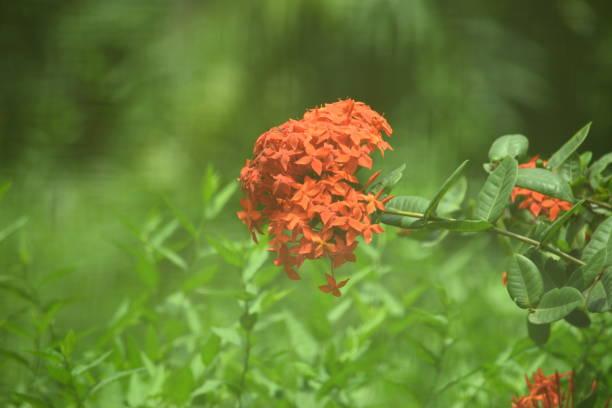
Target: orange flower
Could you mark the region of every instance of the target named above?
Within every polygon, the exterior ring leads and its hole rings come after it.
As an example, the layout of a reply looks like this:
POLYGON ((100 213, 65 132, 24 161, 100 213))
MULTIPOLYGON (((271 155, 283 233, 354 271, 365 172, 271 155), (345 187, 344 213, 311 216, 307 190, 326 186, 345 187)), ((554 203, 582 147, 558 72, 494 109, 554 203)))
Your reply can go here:
POLYGON ((573 393, 574 387, 573 376, 573 372, 569 372, 561 374, 557 373, 547 376, 545 376, 540 368, 532 376, 533 382, 530 382, 529 377, 525 376, 529 394, 519 398, 513 396, 512 408, 560 408, 573 406, 573 393), (561 378, 568 377, 566 389, 561 389, 561 378))
MULTIPOLYGON (((364 104, 348 99, 307 111, 302 119, 288 121, 262 134, 255 143, 252 159, 247 160, 239 179, 246 197, 241 202, 243 209, 237 215, 247 227, 254 240, 266 223, 271 236, 270 249, 276 253, 275 264, 282 266, 291 279, 301 279, 296 271, 306 259, 331 258, 333 268, 355 260, 353 252, 357 245, 356 236, 362 236, 366 242, 370 242, 372 235, 383 231, 379 224, 372 224, 370 216, 378 210, 383 210, 386 199, 380 200, 380 194, 365 193, 364 189, 379 173, 374 174, 364 186, 359 186, 359 181, 355 175, 359 167, 371 168, 372 162, 370 156, 376 148, 382 153, 391 147, 383 138, 383 132, 389 137, 393 130, 383 117, 364 104)), ((338 285, 327 291, 335 295, 343 285, 338 285)))
MULTIPOLYGON (((513 396, 512 408, 574 408, 576 403, 574 396, 574 375, 573 371, 560 374, 557 371, 554 375, 545 376, 540 368, 532 376, 532 383, 527 375, 525 376, 528 389, 528 395, 519 398, 513 396), (563 377, 567 381, 562 382, 563 377)), ((612 400, 612 398, 608 398, 601 407, 608 408, 612 400)), ((591 393, 595 392, 597 387, 597 382, 593 381, 591 385, 591 393)))
MULTIPOLYGON (((518 207, 519 209, 529 208, 530 212, 536 217, 541 214, 548 216, 551 222, 555 221, 561 210, 567 211, 572 207, 571 203, 536 192, 525 188, 515 187, 512 192, 511 196, 512 202, 516 201, 517 197, 522 196, 524 197, 518 207)), ((536 163, 540 156, 536 155, 529 162, 519 165, 520 168, 536 168, 536 163)))
POLYGON ((341 296, 339 289, 346 285, 349 279, 339 282, 341 283, 336 283, 335 277, 331 274, 326 274, 326 277, 328 284, 319 286, 319 289, 326 293, 330 293, 337 297, 341 296))

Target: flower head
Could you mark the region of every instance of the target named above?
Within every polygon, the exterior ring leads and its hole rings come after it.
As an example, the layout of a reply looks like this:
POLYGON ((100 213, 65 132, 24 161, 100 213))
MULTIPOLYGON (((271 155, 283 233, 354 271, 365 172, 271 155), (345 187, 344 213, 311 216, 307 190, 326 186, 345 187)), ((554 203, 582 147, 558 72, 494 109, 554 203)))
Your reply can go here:
POLYGON ((530 381, 528 376, 525 376, 528 389, 528 395, 518 398, 513 396, 512 408, 564 408, 566 403, 572 402, 574 385, 573 378, 573 372, 568 372, 561 374, 557 373, 547 376, 545 376, 540 368, 532 375, 532 381, 530 381), (568 379, 563 389, 561 382, 562 377, 568 379))
MULTIPOLYGON (((518 208, 529 208, 530 212, 536 217, 541 214, 549 217, 551 222, 555 221, 561 210, 567 211, 572 207, 571 203, 552 197, 547 196, 538 192, 530 190, 525 188, 515 187, 512 192, 511 196, 512 202, 516 201, 517 197, 522 196, 523 200, 519 204, 518 208)), ((540 155, 536 155, 529 162, 519 165, 520 168, 535 168, 540 155)))
MULTIPOLYGON (((364 192, 355 174, 360 167, 372 168, 371 154, 377 149, 382 153, 391 146, 383 139, 383 133, 390 137, 392 129, 383 117, 364 104, 347 99, 307 111, 302 119, 288 121, 262 134, 255 143, 252 159, 247 160, 239 179, 246 197, 242 201, 243 210, 237 215, 247 227, 254 239, 266 223, 271 236, 270 250, 276 253, 275 264, 282 266, 291 279, 301 279, 296 271, 306 259, 326 257, 331 259, 333 268, 355 260, 353 252, 357 245, 356 236, 362 236, 367 243, 371 240, 372 235, 383 231, 379 224, 373 224, 370 218, 373 213, 384 208, 384 203, 378 195, 364 192)), ((335 294, 342 284, 329 291, 335 294)))
POLYGON ((328 283, 327 285, 322 285, 318 288, 325 293, 331 293, 337 297, 341 296, 339 289, 346 285, 349 279, 344 280, 338 283, 337 283, 333 274, 326 274, 326 279, 328 283))

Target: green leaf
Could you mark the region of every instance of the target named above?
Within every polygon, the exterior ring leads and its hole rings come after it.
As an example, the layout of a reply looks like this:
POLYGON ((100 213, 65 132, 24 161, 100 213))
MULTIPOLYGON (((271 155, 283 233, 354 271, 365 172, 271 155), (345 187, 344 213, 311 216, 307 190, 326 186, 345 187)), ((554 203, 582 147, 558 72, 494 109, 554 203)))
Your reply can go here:
POLYGON ((87 371, 99 365, 109 357, 112 353, 112 351, 108 351, 97 358, 88 364, 76 366, 73 370, 72 373, 74 376, 78 376, 87 371))
POLYGON ((389 201, 386 205, 386 208, 392 210, 414 212, 418 213, 423 214, 429 205, 429 200, 421 197, 415 196, 396 196, 389 201))
POLYGON ((169 222, 162 228, 154 234, 153 233, 149 241, 153 247, 161 246, 177 229, 180 223, 177 219, 174 219, 169 222))
POLYGON ((69 360, 74 350, 76 339, 75 334, 73 330, 70 330, 66 335, 62 341, 60 345, 60 348, 63 355, 69 360))
POLYGON ((534 324, 527 320, 528 335, 536 345, 541 346, 545 344, 548 340, 550 336, 550 324, 534 324))
POLYGON ((246 314, 243 314, 240 319, 240 323, 242 328, 247 331, 251 331, 257 321, 258 315, 257 313, 250 313, 246 314))
POLYGON ((24 226, 28 221, 27 217, 21 217, 0 231, 0 243, 4 240, 9 236, 24 226))
POLYGON ((541 239, 540 238, 541 244, 539 245, 545 245, 550 239, 554 237, 559 230, 580 207, 584 204, 585 200, 580 200, 569 210, 565 212, 550 225, 544 232, 541 239))
POLYGON ((608 305, 609 305, 612 310, 612 267, 608 267, 603 273, 601 278, 601 282, 603 286, 606 293, 608 305))
POLYGON ((559 169, 559 173, 567 182, 571 184, 575 182, 582 174, 582 170, 579 156, 577 154, 573 154, 559 169))
POLYGON ((586 313, 579 309, 575 309, 574 311, 567 315, 564 319, 569 323, 576 327, 581 328, 585 328, 590 326, 591 322, 590 318, 586 313))
POLYGON ((27 360, 16 352, 6 349, 4 349, 0 348, 0 356, 10 359, 23 365, 26 367, 29 367, 29 364, 27 360))
POLYGON ((577 408, 594 408, 595 404, 597 400, 597 393, 595 392, 589 395, 589 396, 578 403, 577 408))
POLYGON ((180 223, 185 230, 194 238, 197 238, 198 232, 196 228, 188 217, 181 211, 171 203, 168 199, 164 197, 164 201, 166 205, 170 208, 173 213, 175 217, 180 223))
POLYGON ((583 251, 582 256, 583 261, 587 262, 594 257, 597 252, 604 248, 607 248, 608 258, 605 265, 610 265, 612 261, 612 244, 612 216, 601 222, 594 232, 589 242, 583 251))
POLYGON ((467 192, 468 186, 467 180, 463 175, 447 192, 442 199, 439 204, 438 209, 438 213, 443 215, 447 215, 452 213, 461 209, 461 205, 465 198, 467 192))
POLYGON ((319 344, 302 323, 296 319, 294 315, 287 311, 285 320, 292 348, 297 354, 300 357, 304 360, 309 362, 313 361, 317 354, 319 349, 319 344))
POLYGON ((183 270, 187 270, 188 266, 185 260, 179 255, 175 252, 165 246, 159 245, 160 246, 155 246, 155 250, 165 258, 169 261, 183 270))
POLYGON ((125 377, 129 376, 133 373, 139 372, 146 369, 143 367, 132 369, 118 372, 104 379, 97 384, 87 392, 84 398, 85 399, 92 395, 101 389, 105 387, 111 383, 119 380, 125 377))
POLYGON ((443 229, 456 232, 477 232, 487 230, 494 226, 488 222, 484 220, 449 220, 447 221, 433 221, 426 224, 425 227, 431 229, 443 229))
POLYGON ((612 163, 612 152, 603 156, 592 164, 589 169, 588 172, 589 181, 592 187, 595 188, 599 187, 606 179, 602 174, 608 165, 612 163))
POLYGON ((544 324, 553 322, 561 319, 568 315, 575 309, 583 303, 584 299, 582 295, 577 289, 569 287, 555 288, 544 294, 539 302, 538 307, 531 312, 528 317, 530 322, 534 324, 544 324))
POLYGON ((588 166, 592 159, 592 155, 593 155, 591 151, 586 151, 579 155, 579 157, 581 168, 582 171, 586 170, 588 166))
POLYGON ((603 284, 600 280, 592 287, 587 295, 587 309, 592 312, 597 313, 602 313, 607 311, 609 307, 607 300, 607 294, 603 284))
POLYGON ((255 274, 263 265, 267 259, 270 252, 265 248, 255 248, 250 254, 242 273, 243 281, 245 282, 249 282, 255 274))
POLYGON ((584 126, 577 132, 556 152, 552 155, 548 162, 547 167, 553 169, 558 169, 578 148, 582 144, 586 138, 590 129, 591 121, 584 126))
POLYGON ((40 282, 40 287, 45 286, 57 280, 74 273, 77 269, 73 267, 64 267, 66 268, 61 268, 54 271, 48 274, 42 278, 40 282))
POLYGON ((216 192, 219 186, 219 176, 210 163, 207 167, 202 179, 202 201, 205 206, 209 203, 216 192))
POLYGON ((241 344, 241 338, 236 329, 228 327, 212 327, 212 331, 223 340, 228 343, 238 346, 242 345, 241 344))
POLYGON ((214 238, 210 236, 206 236, 207 241, 215 250, 228 264, 242 268, 244 263, 244 254, 242 249, 230 241, 222 237, 218 238, 214 238))
POLYGON ((23 401, 28 403, 31 405, 36 407, 47 408, 50 406, 49 403, 37 397, 17 392, 13 392, 12 394, 13 398, 17 399, 19 401, 23 401))
POLYGON ((426 219, 432 216, 435 212, 441 200, 449 189, 457 182, 460 177, 463 170, 469 161, 466 160, 449 176, 435 195, 430 202, 424 213, 426 219))
POLYGON ((212 200, 205 210, 205 218, 211 219, 217 216, 225 206, 229 200, 239 187, 239 183, 232 181, 223 188, 222 190, 215 194, 214 198, 212 200))
POLYGON ((224 384, 224 382, 220 380, 214 379, 207 379, 202 385, 191 392, 190 397, 193 398, 213 391, 220 387, 220 386, 224 384))
POLYGON ((190 367, 188 364, 178 369, 173 371, 166 379, 164 383, 164 395, 166 399, 172 402, 174 406, 185 406, 195 385, 195 381, 190 367))
POLYGON ((215 264, 207 266, 198 272, 191 274, 184 280, 181 286, 181 290, 185 292, 189 292, 204 285, 212 279, 216 273, 218 268, 215 264))
POLYGON ((55 364, 47 364, 46 369, 47 367, 47 374, 54 380, 62 384, 67 386, 70 381, 70 373, 64 368, 63 364, 55 364))
POLYGON ((541 193, 551 197, 558 198, 565 201, 574 202, 574 197, 570 185, 558 174, 553 173, 548 170, 540 168, 520 168, 518 171, 518 175, 516 181, 517 186, 541 193))
POLYGON ((590 285, 600 272, 604 266, 608 256, 608 252, 607 248, 603 248, 589 259, 585 265, 575 270, 570 277, 567 284, 576 288, 582 291, 586 289, 590 285))
MULTIPOLYGON (((396 196, 389 201, 384 207, 389 211, 415 212, 413 213, 423 214, 429 205, 429 200, 416 196, 396 196)), ((402 215, 383 213, 380 218, 380 222, 390 225, 406 228, 410 228, 412 224, 418 220, 413 217, 402 215)))
POLYGON ((506 135, 497 138, 493 143, 489 151, 488 156, 491 161, 500 161, 506 157, 510 157, 514 158, 522 155, 527 152, 529 145, 528 139, 524 135, 516 134, 506 135))
POLYGON ((509 263, 507 277, 508 280, 507 289, 510 296, 517 305, 522 308, 532 308, 536 306, 542 294, 544 286, 542 277, 536 265, 528 258, 519 254, 514 254, 509 263))
POLYGON ((516 160, 510 157, 506 157, 492 173, 488 177, 477 198, 477 202, 475 212, 476 217, 487 221, 492 224, 502 215, 505 208, 510 199, 511 193, 517 178, 517 164, 516 160))
POLYGON ((221 341, 220 337, 213 333, 211 334, 206 343, 202 349, 200 356, 202 361, 207 368, 219 353, 221 346, 221 341))
POLYGON ((385 175, 367 189, 370 191, 376 192, 376 193, 382 189, 386 192, 390 192, 393 187, 399 182, 403 175, 403 172, 407 164, 402 164, 401 166, 395 169, 389 173, 385 175))

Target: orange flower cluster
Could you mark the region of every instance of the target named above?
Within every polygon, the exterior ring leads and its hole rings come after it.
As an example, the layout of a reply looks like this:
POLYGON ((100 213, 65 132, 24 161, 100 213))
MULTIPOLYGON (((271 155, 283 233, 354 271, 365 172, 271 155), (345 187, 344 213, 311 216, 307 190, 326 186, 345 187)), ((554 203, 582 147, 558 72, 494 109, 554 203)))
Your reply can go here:
POLYGON ((530 382, 529 378, 526 374, 526 379, 529 395, 518 398, 513 396, 512 408, 562 408, 566 406, 565 403, 573 403, 573 372, 569 372, 561 374, 557 373, 547 376, 545 376, 540 368, 532 376, 534 382, 530 382), (567 390, 561 390, 561 378, 568 377, 567 390))
MULTIPOLYGON (((383 132, 390 137, 392 129, 384 118, 363 103, 347 99, 307 111, 301 120, 290 120, 262 134, 255 143, 252 159, 247 160, 239 179, 246 197, 240 200, 244 211, 238 212, 238 216, 246 225, 256 242, 256 232, 262 233, 261 227, 266 224, 271 235, 270 250, 276 253, 275 264, 283 267, 290 279, 301 279, 296 271, 306 259, 329 257, 334 268, 355 259, 353 252, 357 244, 356 237, 363 236, 366 242, 370 242, 373 234, 384 231, 378 224, 372 224, 370 216, 378 210, 383 210, 386 200, 380 200, 380 194, 365 193, 355 175, 359 167, 372 168, 371 154, 376 148, 382 153, 391 146, 383 139, 383 132)), ((339 287, 328 278, 329 285, 322 290, 336 294, 339 287)))
MULTIPOLYGON (((535 217, 541 214, 548 216, 551 222, 554 222, 561 210, 567 211, 572 207, 571 203, 556 198, 550 197, 535 191, 530 190, 525 188, 515 187, 512 192, 511 196, 512 202, 515 202, 518 196, 522 196, 524 197, 518 207, 522 209, 528 208, 535 217)), ((520 168, 536 168, 536 163, 540 156, 538 155, 534 157, 527 163, 519 165, 520 168)))

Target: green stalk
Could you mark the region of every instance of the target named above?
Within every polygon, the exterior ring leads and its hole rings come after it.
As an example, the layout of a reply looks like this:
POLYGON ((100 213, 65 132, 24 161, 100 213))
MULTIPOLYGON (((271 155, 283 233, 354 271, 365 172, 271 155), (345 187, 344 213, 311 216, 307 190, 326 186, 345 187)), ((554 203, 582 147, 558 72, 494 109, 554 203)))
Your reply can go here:
MULTIPOLYGON (((580 266, 585 266, 584 262, 564 252, 550 246, 541 244, 541 242, 531 238, 506 230, 497 227, 493 227, 488 230, 500 235, 521 241, 538 249, 552 253, 568 261, 576 264, 580 266)), ((392 210, 384 210, 385 213, 423 219, 425 218, 424 214, 420 213, 406 211, 392 210)), ((432 216, 430 219, 436 221, 457 221, 456 219, 432 216)))

